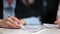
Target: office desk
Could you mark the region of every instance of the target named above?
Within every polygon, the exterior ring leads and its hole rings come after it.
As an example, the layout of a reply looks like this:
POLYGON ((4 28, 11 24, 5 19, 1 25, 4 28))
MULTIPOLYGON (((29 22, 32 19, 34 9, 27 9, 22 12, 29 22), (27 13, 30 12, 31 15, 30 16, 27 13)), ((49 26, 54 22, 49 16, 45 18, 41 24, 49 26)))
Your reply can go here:
POLYGON ((42 25, 32 25, 31 26, 29 25, 29 26, 24 26, 27 27, 27 30, 23 30, 23 29, 3 29, 3 28, 0 28, 0 32, 1 32, 1 34, 60 34, 60 29, 51 29, 51 28, 47 28, 42 25), (34 31, 35 29, 36 31, 34 31), (29 30, 30 27, 30 30, 29 30), (31 28, 32 28, 32 29, 31 28), (37 30, 36 30, 37 29, 37 30), (32 30, 32 31, 31 31, 32 30))

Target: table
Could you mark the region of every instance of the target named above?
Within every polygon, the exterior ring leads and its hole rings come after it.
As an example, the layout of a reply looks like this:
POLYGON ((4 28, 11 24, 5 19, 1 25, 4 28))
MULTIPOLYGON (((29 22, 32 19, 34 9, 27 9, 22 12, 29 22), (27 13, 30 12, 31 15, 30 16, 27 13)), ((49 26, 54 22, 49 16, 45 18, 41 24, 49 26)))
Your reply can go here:
POLYGON ((8 29, 0 28, 0 34, 60 34, 60 29, 55 29, 47 28, 42 25, 29 25, 24 27, 28 29, 27 30, 21 29, 8 29), (37 30, 36 31, 36 29, 37 29, 37 30))

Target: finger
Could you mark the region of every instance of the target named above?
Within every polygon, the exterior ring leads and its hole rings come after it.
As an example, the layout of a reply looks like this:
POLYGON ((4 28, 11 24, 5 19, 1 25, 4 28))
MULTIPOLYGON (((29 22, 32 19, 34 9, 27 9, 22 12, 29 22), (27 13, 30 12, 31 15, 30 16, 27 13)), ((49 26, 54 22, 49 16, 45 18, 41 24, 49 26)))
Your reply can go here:
POLYGON ((6 22, 8 26, 9 25, 10 28, 16 28, 17 28, 17 27, 8 21, 6 22), (10 26, 11 26, 12 27, 10 27, 10 26))
POLYGON ((11 16, 12 19, 16 21, 20 24, 25 24, 25 21, 21 19, 19 20, 18 18, 14 17, 11 16))
POLYGON ((21 24, 23 24, 24 26, 25 22, 25 21, 21 19, 20 20, 21 24))
POLYGON ((8 28, 9 26, 9 25, 5 23, 6 24, 2 24, 1 28, 8 28))
POLYGON ((19 24, 15 21, 14 21, 10 18, 7 19, 7 20, 17 27, 19 27, 19 24))
POLYGON ((56 24, 60 26, 60 21, 55 21, 55 25, 56 24))
POLYGON ((5 20, 3 20, 2 24, 1 22, 1 27, 4 28, 5 28, 9 26, 8 23, 7 25, 5 20))
POLYGON ((53 23, 60 23, 60 21, 56 21, 53 23))
POLYGON ((57 21, 53 22, 56 24, 57 24, 57 21))
POLYGON ((18 22, 19 25, 21 23, 18 18, 11 16, 10 18, 18 22))
POLYGON ((57 23, 58 26, 60 26, 60 23, 57 23))

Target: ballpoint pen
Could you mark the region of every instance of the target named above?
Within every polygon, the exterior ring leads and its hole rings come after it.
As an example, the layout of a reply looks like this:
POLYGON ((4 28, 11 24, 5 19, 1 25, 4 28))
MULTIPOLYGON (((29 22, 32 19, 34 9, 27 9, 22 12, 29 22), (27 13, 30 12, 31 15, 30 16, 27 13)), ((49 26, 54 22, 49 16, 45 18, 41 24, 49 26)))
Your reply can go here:
POLYGON ((25 29, 25 27, 21 24, 20 23, 21 28, 25 29))
MULTIPOLYGON (((22 29, 26 29, 25 28, 21 23, 20 26, 22 29)), ((16 24, 16 19, 15 22, 16 24)))

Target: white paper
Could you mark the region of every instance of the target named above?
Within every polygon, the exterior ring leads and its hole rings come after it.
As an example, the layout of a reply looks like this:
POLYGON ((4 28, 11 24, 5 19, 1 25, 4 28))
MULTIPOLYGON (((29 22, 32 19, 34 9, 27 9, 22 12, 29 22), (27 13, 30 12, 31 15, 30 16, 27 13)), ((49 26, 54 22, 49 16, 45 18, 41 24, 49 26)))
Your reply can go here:
POLYGON ((43 24, 45 27, 50 28, 56 29, 60 29, 60 26, 53 24, 43 24))
POLYGON ((37 26, 33 25, 35 26, 26 26, 25 29, 7 29, 1 28, 0 31, 4 34, 32 34, 41 30, 45 28, 39 25, 37 26))
POLYGON ((26 27, 26 28, 25 32, 26 31, 33 33, 37 32, 45 28, 41 25, 39 26, 34 26, 26 27))
POLYGON ((60 34, 60 29, 52 29, 46 28, 40 31, 35 33, 36 34, 60 34))

